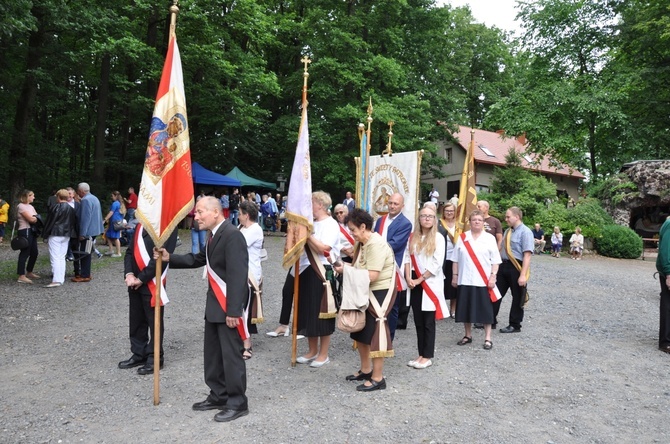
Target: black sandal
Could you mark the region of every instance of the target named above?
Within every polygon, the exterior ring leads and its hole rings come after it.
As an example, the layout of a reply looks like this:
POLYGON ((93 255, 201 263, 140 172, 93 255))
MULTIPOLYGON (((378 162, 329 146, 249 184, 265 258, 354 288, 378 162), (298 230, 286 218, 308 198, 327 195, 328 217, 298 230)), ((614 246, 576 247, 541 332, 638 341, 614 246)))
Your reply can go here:
POLYGON ((252 358, 253 354, 252 346, 248 348, 243 348, 243 350, 242 355, 244 360, 248 360, 252 358))
POLYGON ((472 337, 470 337, 464 336, 461 340, 457 342, 457 345, 462 346, 468 344, 472 342, 472 337))
POLYGON ((371 380, 372 376, 372 371, 368 372, 370 373, 365 373, 360 370, 355 374, 350 375, 345 378, 348 381, 360 381, 371 380))
POLYGON ((484 343, 483 348, 486 350, 491 350, 492 348, 492 342, 489 340, 485 340, 484 343))

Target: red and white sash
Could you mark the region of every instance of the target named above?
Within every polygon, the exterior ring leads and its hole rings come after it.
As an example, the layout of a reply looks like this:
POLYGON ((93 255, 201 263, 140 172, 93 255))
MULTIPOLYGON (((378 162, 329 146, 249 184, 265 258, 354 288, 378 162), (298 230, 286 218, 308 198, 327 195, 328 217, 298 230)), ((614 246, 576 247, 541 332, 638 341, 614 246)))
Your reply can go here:
POLYGON ((349 243, 353 246, 355 243, 355 241, 350 234, 344 227, 344 226, 338 224, 341 232, 345 237, 349 243))
POLYGON ((384 232, 385 223, 387 218, 387 215, 383 215, 380 220, 379 230, 379 234, 386 240, 387 238, 385 233, 384 232))
MULTIPOLYGON (((226 282, 217 275, 215 271, 211 268, 207 251, 209 247, 209 241, 206 247, 206 270, 209 284, 214 292, 216 298, 224 312, 227 312, 227 298, 225 293, 227 288, 226 282)), ((248 309, 245 309, 242 317, 238 317, 240 321, 237 326, 237 330, 243 341, 249 338, 249 334, 247 326, 248 309)))
POLYGON ((486 286, 487 287, 491 302, 494 303, 501 299, 502 297, 496 285, 492 288, 489 287, 489 281, 488 277, 481 264, 475 254, 469 241, 465 241, 466 237, 465 233, 461 233, 461 237, 463 244, 467 251, 471 259, 479 273, 486 286))
MULTIPOLYGON (((445 316, 445 312, 449 313, 446 309, 446 304, 444 298, 440 299, 430 287, 425 279, 424 281, 420 282, 424 292, 429 298, 435 307, 435 320, 442 320, 445 316)), ((410 256, 413 268, 417 276, 423 276, 424 271, 419 269, 415 254, 411 254, 410 256)))
MULTIPOLYGON (((151 259, 150 255, 142 238, 143 228, 141 224, 138 224, 135 229, 134 246, 134 250, 133 252, 135 261, 137 264, 140 271, 143 271, 147 266, 151 259)), ((165 288, 167 272, 170 264, 166 264, 162 272, 161 279, 160 295, 161 297, 161 307, 170 302, 169 301, 165 288)), ((155 308, 155 298, 157 286, 155 277, 146 284, 151 293, 151 306, 155 308)))

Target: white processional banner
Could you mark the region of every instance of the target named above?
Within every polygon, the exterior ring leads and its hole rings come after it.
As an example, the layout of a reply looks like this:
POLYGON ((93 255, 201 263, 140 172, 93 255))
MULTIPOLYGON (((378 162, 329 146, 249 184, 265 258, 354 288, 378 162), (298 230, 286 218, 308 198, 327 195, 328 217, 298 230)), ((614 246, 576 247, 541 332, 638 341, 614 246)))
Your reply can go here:
POLYGON ((420 170, 423 151, 414 151, 412 152, 394 153, 390 156, 369 156, 369 179, 368 206, 370 213, 375 219, 388 213, 388 200, 392 194, 397 192, 404 196, 404 205, 403 214, 414 224, 420 199, 420 170))

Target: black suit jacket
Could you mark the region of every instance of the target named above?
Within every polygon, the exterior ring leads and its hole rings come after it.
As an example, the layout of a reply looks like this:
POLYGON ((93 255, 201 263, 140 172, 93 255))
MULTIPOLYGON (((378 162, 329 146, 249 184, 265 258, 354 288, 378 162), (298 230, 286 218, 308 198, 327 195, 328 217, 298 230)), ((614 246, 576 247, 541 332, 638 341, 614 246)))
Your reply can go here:
MULTIPOLYGON (((212 323, 226 323, 226 316, 241 317, 248 298, 248 254, 246 242, 242 233, 226 219, 206 247, 209 258, 210 266, 221 279, 226 282, 227 312, 222 309, 210 285, 207 292, 205 319, 212 323)), ((170 266, 174 268, 197 268, 206 265, 207 259, 204 251, 197 254, 170 255, 170 266)))
MULTIPOLYGON (((152 295, 146 283, 150 282, 152 278, 154 278, 156 273, 155 268, 155 261, 153 258, 153 252, 154 244, 153 240, 147 231, 143 229, 142 239, 151 258, 145 269, 141 271, 134 257, 135 241, 135 234, 131 237, 124 259, 124 276, 129 273, 133 273, 136 277, 144 283, 137 291, 143 294, 152 295)), ((175 250, 177 241, 178 231, 176 228, 166 242, 164 248, 171 254, 175 250)), ((138 224, 136 230, 141 226, 138 224)))

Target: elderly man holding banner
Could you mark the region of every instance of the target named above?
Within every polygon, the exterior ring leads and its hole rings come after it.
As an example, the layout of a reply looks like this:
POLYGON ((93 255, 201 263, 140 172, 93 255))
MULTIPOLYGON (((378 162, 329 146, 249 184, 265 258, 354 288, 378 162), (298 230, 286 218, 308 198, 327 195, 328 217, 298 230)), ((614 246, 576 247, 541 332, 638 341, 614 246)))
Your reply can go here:
POLYGON ((165 249, 155 250, 155 258, 161 257, 163 262, 168 262, 172 268, 197 268, 205 265, 209 284, 206 303, 204 342, 204 375, 206 384, 210 387, 210 393, 206 400, 193 404, 193 410, 200 411, 216 409, 222 410, 213 417, 217 422, 227 422, 248 414, 248 404, 246 394, 246 368, 242 353, 244 347, 243 342, 249 335, 243 316, 245 305, 248 300, 248 255, 245 238, 237 228, 224 218, 220 201, 212 196, 205 196, 196 203, 195 221, 201 230, 211 230, 205 251, 201 251, 197 254, 171 255, 165 249))

